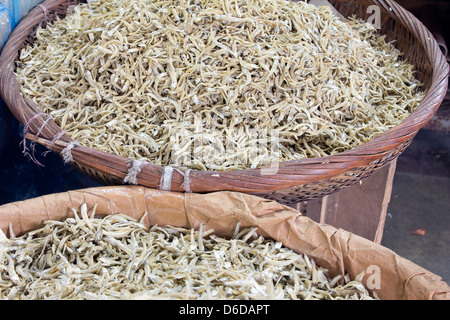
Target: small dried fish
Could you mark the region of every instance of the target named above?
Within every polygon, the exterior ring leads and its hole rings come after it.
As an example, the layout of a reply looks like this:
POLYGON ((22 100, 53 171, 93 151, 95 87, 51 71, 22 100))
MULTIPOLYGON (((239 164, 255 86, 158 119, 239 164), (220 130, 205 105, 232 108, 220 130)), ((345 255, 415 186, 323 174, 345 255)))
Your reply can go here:
POLYGON ((35 42, 21 51, 15 72, 23 94, 32 99, 51 115, 57 124, 81 145, 127 157, 157 164, 204 170, 229 170, 253 168, 277 162, 312 157, 322 157, 352 149, 371 140, 408 117, 424 97, 420 82, 414 78, 413 66, 401 59, 401 53, 369 24, 351 17, 343 21, 328 7, 311 5, 303 1, 269 0, 166 0, 95 0, 72 7, 66 17, 49 23, 45 28, 38 28, 35 42))
POLYGON ((95 217, 95 206, 89 215, 86 204, 82 204, 79 213, 73 209, 74 217, 61 221, 46 220, 43 227, 18 237, 9 239, 0 231, 0 299, 160 299, 164 298, 179 299, 373 299, 361 282, 362 275, 351 281, 347 274, 339 284, 340 276, 330 280, 326 270, 316 265, 314 261, 285 247, 280 243, 257 235, 256 228, 239 229, 238 223, 233 238, 227 239, 213 235, 214 230, 204 230, 203 224, 199 230, 165 226, 151 226, 149 230, 143 223, 125 215, 117 214, 95 217))

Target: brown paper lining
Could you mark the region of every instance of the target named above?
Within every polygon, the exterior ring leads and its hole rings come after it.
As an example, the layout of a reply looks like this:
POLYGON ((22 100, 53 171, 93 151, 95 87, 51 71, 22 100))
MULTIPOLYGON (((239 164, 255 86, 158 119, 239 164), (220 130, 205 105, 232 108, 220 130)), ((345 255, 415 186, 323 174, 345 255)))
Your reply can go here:
POLYGON ((329 271, 332 276, 348 272, 352 278, 362 272, 366 272, 363 282, 382 299, 450 299, 450 287, 436 275, 406 259, 399 256, 391 250, 366 239, 341 229, 315 222, 291 208, 269 200, 250 195, 233 192, 220 192, 205 194, 166 192, 137 186, 115 186, 111 187, 90 188, 50 195, 0 206, 0 227, 8 236, 8 224, 12 224, 14 233, 18 235, 41 227, 44 220, 50 219, 61 220, 72 216, 71 208, 77 208, 86 201, 90 210, 97 202, 96 212, 100 215, 123 213, 139 219, 147 212, 147 225, 168 225, 199 228, 201 223, 205 224, 204 230, 213 228, 217 235, 228 237, 232 235, 238 221, 242 227, 257 226, 259 234, 282 242, 288 248, 307 255, 329 271))

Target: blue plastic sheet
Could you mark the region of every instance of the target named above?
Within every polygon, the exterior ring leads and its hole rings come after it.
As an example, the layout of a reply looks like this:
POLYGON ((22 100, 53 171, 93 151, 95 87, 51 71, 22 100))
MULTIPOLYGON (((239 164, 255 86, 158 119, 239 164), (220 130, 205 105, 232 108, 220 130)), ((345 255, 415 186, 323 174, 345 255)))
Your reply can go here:
POLYGON ((43 0, 0 0, 0 2, 10 13, 12 17, 12 28, 14 29, 15 27, 26 14, 33 8, 39 4, 43 2, 43 0))
POLYGON ((12 31, 26 14, 33 8, 43 2, 43 0, 0 0, 0 52, 5 44, 9 36, 12 31))
POLYGON ((5 44, 13 28, 13 18, 10 11, 6 7, 1 4, 0 5, 0 51, 1 51, 5 44))

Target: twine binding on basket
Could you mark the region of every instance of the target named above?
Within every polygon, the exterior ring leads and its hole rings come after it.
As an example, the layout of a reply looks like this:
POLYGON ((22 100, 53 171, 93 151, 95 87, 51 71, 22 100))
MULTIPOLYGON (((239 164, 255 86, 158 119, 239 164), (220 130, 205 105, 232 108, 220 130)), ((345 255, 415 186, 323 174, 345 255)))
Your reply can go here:
POLYGON ((148 164, 146 161, 131 159, 127 174, 123 180, 124 183, 127 183, 137 185, 137 176, 141 171, 142 168, 147 164, 148 164))
MULTIPOLYGON (((63 130, 62 131, 56 134, 53 138, 51 142, 53 144, 57 143, 55 142, 61 139, 64 134, 66 134, 66 132, 67 131, 63 130)), ((43 154, 43 156, 45 156, 50 152, 52 151, 51 148, 47 147, 50 150, 45 151, 43 154)))
POLYGON ((42 131, 45 126, 52 118, 50 115, 43 112, 39 112, 31 118, 30 119, 25 125, 23 131, 23 138, 19 145, 23 145, 23 148, 22 153, 26 156, 30 158, 30 160, 38 165, 43 167, 44 165, 39 162, 35 157, 35 155, 34 157, 36 141, 35 143, 34 141, 30 143, 30 149, 27 148, 26 143, 26 134, 29 133, 29 129, 31 122, 40 116, 44 116, 47 118, 43 123, 36 134, 38 136, 42 131))
POLYGON ((184 173, 184 174, 182 173, 183 177, 184 175, 184 180, 182 186, 184 188, 185 192, 189 193, 193 192, 190 189, 190 179, 189 175, 191 171, 191 169, 187 169, 184 173))
POLYGON ((76 146, 77 146, 80 144, 76 141, 71 141, 66 148, 65 148, 61 151, 61 155, 63 156, 64 163, 69 163, 74 162, 74 161, 71 150, 72 149, 76 146))
POLYGON ((171 189, 172 176, 173 174, 174 168, 170 166, 166 166, 165 165, 163 174, 161 175, 161 179, 159 185, 159 189, 165 191, 170 191, 171 189))
POLYGON ((161 176, 160 182, 158 186, 158 189, 165 191, 171 191, 172 180, 173 174, 174 171, 178 172, 182 177, 183 175, 183 182, 181 185, 184 191, 185 192, 190 193, 192 192, 190 188, 190 180, 191 182, 189 175, 192 170, 188 169, 184 172, 178 169, 171 166, 166 166, 165 165, 163 174, 161 176))
POLYGON ((39 3, 38 7, 41 8, 44 14, 44 17, 48 16, 47 15, 47 9, 44 5, 40 4, 39 3))
MULTIPOLYGON (((32 161, 38 165, 44 167, 44 165, 38 161, 34 155, 35 153, 35 149, 36 141, 32 141, 30 144, 30 150, 26 145, 26 137, 29 132, 29 128, 32 121, 36 119, 40 116, 45 116, 46 120, 44 121, 34 136, 39 137, 43 130, 50 120, 54 119, 48 114, 43 112, 39 112, 31 118, 25 125, 23 131, 23 138, 20 143, 23 147, 22 153, 26 156, 32 161)), ((61 151, 61 156, 63 157, 64 163, 69 163, 74 161, 72 156, 71 149, 80 144, 76 141, 71 141, 66 148, 61 151)), ((60 139, 67 132, 64 130, 62 130, 56 134, 55 134, 51 142, 54 143, 60 139)), ((44 152, 42 156, 46 156, 51 149, 44 152)))
POLYGON ((66 132, 67 131, 63 130, 62 131, 56 134, 52 140, 52 143, 55 143, 56 141, 61 139, 64 134, 66 134, 66 132))

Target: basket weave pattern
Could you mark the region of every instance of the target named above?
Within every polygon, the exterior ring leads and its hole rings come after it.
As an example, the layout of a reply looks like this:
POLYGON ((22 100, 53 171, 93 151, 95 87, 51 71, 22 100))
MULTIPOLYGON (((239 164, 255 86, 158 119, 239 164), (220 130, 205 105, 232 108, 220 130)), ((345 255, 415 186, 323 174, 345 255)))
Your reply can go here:
MULTIPOLYGON (((447 92, 449 67, 435 40, 427 29, 413 15, 391 0, 337 0, 329 2, 344 16, 354 15, 367 20, 369 14, 367 8, 372 5, 379 6, 381 13, 381 28, 380 33, 386 35, 386 41, 395 41, 394 45, 404 53, 404 58, 414 65, 417 77, 428 91, 419 107, 403 122, 369 142, 353 149, 336 155, 319 158, 310 158, 279 163, 277 173, 272 175, 261 174, 261 169, 254 169, 219 172, 194 170, 184 171, 174 170, 171 178, 169 190, 173 191, 201 193, 226 190, 254 194, 286 204, 290 204, 324 196, 356 183, 375 172, 384 165, 397 158, 411 142, 415 135, 431 118, 436 112, 447 92)), ((33 41, 36 28, 58 17, 64 17, 68 7, 79 2, 72 0, 47 0, 29 12, 23 19, 10 36, 0 58, 0 93, 13 114, 29 131, 27 138, 43 145, 60 154, 72 141, 70 137, 62 132, 61 128, 44 114, 38 105, 22 96, 14 73, 15 65, 20 49, 33 41)), ((88 176, 105 185, 122 184, 131 165, 131 159, 77 145, 71 151, 73 160, 72 164, 88 176)), ((137 176, 137 184, 151 188, 161 188, 161 182, 167 167, 147 163, 137 176)))

